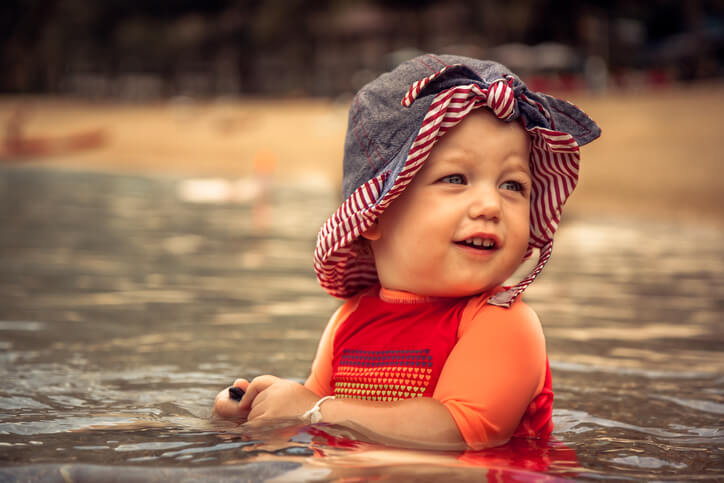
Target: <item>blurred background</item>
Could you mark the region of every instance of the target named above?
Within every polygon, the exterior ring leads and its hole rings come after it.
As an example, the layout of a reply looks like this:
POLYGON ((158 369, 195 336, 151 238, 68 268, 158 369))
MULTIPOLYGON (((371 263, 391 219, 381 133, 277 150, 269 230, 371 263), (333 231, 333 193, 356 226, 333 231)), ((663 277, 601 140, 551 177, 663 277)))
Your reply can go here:
POLYGON ((245 176, 262 170, 278 177, 317 176, 336 186, 341 176, 341 155, 348 103, 355 91, 380 73, 421 52, 451 53, 498 60, 513 69, 535 90, 544 90, 576 102, 603 127, 604 137, 585 151, 581 192, 573 197, 571 210, 676 215, 720 221, 721 196, 719 139, 724 53, 724 2, 719 0, 653 1, 453 0, 449 1, 297 0, 122 1, 52 0, 7 0, 0 7, 0 121, 3 128, 0 159, 147 172, 154 171, 199 175, 245 176))
POLYGON ((148 100, 182 95, 206 97, 243 95, 332 97, 351 94, 368 81, 419 51, 450 52, 500 60, 530 81, 534 87, 604 89, 609 85, 616 88, 717 78, 722 73, 723 38, 722 1, 577 1, 521 0, 502 2, 490 0, 416 1, 306 0, 214 0, 202 2, 183 0, 118 1, 92 2, 85 0, 11 0, 3 2, 0 90, 12 93, 44 93, 132 100, 148 100))

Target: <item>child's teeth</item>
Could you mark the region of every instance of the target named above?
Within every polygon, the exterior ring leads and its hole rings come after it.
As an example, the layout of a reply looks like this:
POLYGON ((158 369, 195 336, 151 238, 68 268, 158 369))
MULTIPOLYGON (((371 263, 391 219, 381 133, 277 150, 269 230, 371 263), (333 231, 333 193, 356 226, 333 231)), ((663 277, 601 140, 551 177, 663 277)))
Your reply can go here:
POLYGON ((496 243, 491 239, 485 239, 478 237, 466 240, 466 244, 477 247, 492 248, 496 243))

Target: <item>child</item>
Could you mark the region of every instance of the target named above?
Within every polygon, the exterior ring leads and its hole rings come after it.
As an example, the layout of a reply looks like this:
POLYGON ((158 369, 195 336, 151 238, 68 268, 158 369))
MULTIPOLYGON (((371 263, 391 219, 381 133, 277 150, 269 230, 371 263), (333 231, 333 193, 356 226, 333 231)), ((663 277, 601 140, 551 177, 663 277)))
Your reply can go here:
POLYGON ((600 136, 599 127, 574 105, 531 90, 501 64, 461 57, 425 55, 406 62, 362 88, 352 102, 345 148, 343 191, 346 199, 320 230, 313 262, 321 285, 332 295, 346 299, 324 330, 309 378, 304 385, 270 376, 236 380, 234 387, 247 391, 239 403, 225 389, 217 397, 213 412, 220 417, 254 420, 284 417, 351 426, 389 442, 412 443, 447 448, 481 448, 501 445, 513 436, 545 437, 552 431, 552 399, 551 378, 541 326, 536 314, 519 299, 547 262, 563 204, 578 182, 579 147, 600 136), (512 287, 501 286, 536 248, 540 251, 538 263, 529 275, 512 287))

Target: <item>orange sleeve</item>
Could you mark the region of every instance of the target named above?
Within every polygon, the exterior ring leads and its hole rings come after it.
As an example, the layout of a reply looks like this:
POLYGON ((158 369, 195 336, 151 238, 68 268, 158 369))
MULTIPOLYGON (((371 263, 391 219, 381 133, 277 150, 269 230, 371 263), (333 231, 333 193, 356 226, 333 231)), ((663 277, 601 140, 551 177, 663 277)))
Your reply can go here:
POLYGON ((486 298, 476 297, 470 301, 463 312, 458 333, 458 341, 445 362, 433 398, 444 404, 452 416, 462 436, 470 448, 477 449, 505 444, 517 427, 529 404, 542 389, 545 381, 546 367, 546 355, 545 342, 539 320, 535 312, 520 300, 507 309, 486 304, 486 298))
POLYGON ((357 308, 359 301, 359 296, 349 299, 335 311, 327 325, 321 337, 315 358, 312 365, 311 372, 304 385, 305 387, 321 397, 332 394, 331 382, 334 339, 337 330, 353 311, 357 308))

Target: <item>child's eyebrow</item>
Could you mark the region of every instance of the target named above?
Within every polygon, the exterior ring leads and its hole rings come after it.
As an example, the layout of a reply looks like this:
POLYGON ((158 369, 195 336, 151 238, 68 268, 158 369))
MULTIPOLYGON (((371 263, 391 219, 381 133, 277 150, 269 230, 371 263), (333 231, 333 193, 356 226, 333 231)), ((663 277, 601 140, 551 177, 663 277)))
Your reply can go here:
MULTIPOLYGON (((441 170, 450 169, 457 167, 475 166, 483 161, 478 160, 476 156, 463 149, 448 152, 441 156, 436 157, 434 162, 429 162, 424 165, 430 169, 441 170)), ((511 154, 503 160, 503 169, 508 170, 515 170, 523 172, 530 175, 530 160, 529 155, 523 156, 516 154, 511 154)))
POLYGON ((516 155, 512 155, 506 158, 503 165, 505 169, 510 170, 520 171, 530 176, 530 161, 528 155, 524 158, 516 155))
POLYGON ((473 158, 463 151, 455 151, 457 152, 447 153, 441 156, 437 156, 432 163, 429 159, 425 164, 424 167, 427 171, 434 170, 441 170, 454 169, 458 167, 462 167, 474 165, 476 162, 473 158))

